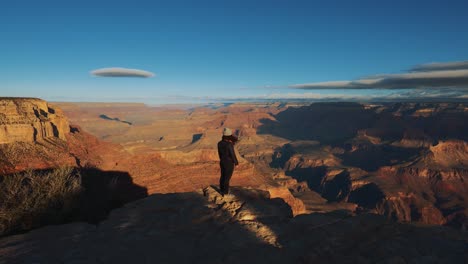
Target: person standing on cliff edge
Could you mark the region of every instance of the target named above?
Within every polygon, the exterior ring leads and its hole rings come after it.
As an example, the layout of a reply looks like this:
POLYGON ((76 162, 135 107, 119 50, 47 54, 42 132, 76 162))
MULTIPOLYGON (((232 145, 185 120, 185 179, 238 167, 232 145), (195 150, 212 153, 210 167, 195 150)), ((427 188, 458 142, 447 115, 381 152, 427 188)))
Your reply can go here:
POLYGON ((238 138, 232 135, 232 131, 228 128, 224 128, 223 133, 222 140, 218 142, 218 152, 220 160, 221 175, 220 178, 220 192, 223 196, 229 194, 229 182, 232 176, 234 169, 234 167, 238 165, 238 161, 234 150, 234 146, 238 139, 238 138))

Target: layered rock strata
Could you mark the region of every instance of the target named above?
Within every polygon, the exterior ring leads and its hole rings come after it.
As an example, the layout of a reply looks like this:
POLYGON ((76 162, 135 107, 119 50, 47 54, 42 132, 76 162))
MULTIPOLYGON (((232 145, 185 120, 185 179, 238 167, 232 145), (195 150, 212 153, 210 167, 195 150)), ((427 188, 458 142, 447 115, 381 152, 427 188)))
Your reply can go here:
POLYGON ((69 126, 68 121, 60 110, 53 107, 43 100, 34 98, 0 98, 0 144, 4 144, 20 142, 34 142, 46 140, 49 138, 58 138, 66 141, 66 135, 69 131, 69 126))

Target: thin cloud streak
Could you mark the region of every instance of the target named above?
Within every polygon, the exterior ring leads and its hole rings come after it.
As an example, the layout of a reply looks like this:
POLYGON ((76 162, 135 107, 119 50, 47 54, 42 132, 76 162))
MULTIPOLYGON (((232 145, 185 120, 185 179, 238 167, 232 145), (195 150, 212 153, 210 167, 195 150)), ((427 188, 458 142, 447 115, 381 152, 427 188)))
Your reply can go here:
POLYGON ((426 64, 414 67, 410 72, 399 74, 384 74, 348 81, 334 81, 309 83, 290 85, 289 88, 302 89, 390 89, 430 89, 453 88, 468 88, 468 61, 466 62, 459 62, 431 64, 426 64))
POLYGON ((431 63, 418 65, 410 69, 410 72, 426 72, 430 71, 449 70, 457 70, 468 69, 468 61, 456 61, 458 62, 438 63, 431 63))
POLYGON ((149 78, 155 76, 155 74, 151 72, 143 70, 137 69, 131 69, 125 68, 113 67, 111 68, 103 68, 94 70, 90 72, 92 75, 100 77, 130 77, 149 78))

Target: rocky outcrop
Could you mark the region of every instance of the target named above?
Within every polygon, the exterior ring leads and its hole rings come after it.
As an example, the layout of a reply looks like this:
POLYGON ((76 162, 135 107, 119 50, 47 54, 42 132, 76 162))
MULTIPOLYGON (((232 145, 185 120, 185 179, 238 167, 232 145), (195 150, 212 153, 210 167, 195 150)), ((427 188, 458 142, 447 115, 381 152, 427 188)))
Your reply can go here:
POLYGON ((433 155, 429 157, 432 158, 432 163, 438 167, 442 167, 444 168, 448 167, 459 168, 466 168, 468 165, 468 144, 466 141, 458 140, 449 140, 447 141, 441 141, 436 145, 430 147, 430 150, 433 155))
POLYGON ((400 193, 399 194, 391 197, 386 197, 383 203, 377 206, 378 207, 377 212, 388 217, 388 218, 402 222, 418 221, 425 224, 437 225, 441 225, 446 224, 446 221, 440 210, 439 210, 416 195, 412 193, 408 194, 400 193))
POLYGON ((440 225, 444 224, 464 229, 468 224, 468 216, 465 208, 468 206, 467 201, 467 185, 465 184, 468 173, 465 169, 452 169, 447 171, 434 169, 409 167, 405 168, 383 167, 376 172, 378 185, 378 189, 383 193, 385 197, 377 208, 378 212, 392 219, 407 222, 419 222, 429 224, 440 225))
POLYGON ((266 187, 269 194, 271 198, 281 198, 286 203, 290 206, 292 213, 295 216, 301 214, 303 214, 307 212, 304 204, 303 201, 293 196, 291 192, 286 188, 282 186, 278 186, 274 187, 273 186, 269 187, 266 187))
POLYGON ((129 204, 112 212, 108 219, 96 226, 82 223, 45 227, 28 233, 0 239, 0 263, 282 263, 465 263, 468 259, 467 234, 441 227, 421 227, 395 223, 377 215, 363 214, 354 217, 342 212, 303 215, 293 218, 289 207, 282 200, 270 199, 267 192, 244 188, 234 188, 232 197, 222 197, 214 188, 209 187, 197 192, 170 194, 157 194, 129 204))
POLYGON ((19 142, 31 142, 42 141, 51 138, 58 138, 66 141, 66 135, 69 131, 69 125, 67 120, 60 109, 54 108, 45 101, 40 99, 30 98, 0 98, 0 144, 5 144, 19 142))

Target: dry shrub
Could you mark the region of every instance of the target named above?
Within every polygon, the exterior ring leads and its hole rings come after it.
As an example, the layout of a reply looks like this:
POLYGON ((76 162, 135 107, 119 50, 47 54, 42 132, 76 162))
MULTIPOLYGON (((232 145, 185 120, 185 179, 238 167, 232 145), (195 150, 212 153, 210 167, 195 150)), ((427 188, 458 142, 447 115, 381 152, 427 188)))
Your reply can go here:
POLYGON ((73 211, 77 206, 81 190, 79 172, 70 167, 62 167, 46 171, 34 171, 30 170, 22 173, 2 176, 0 184, 0 236, 29 230, 33 228, 48 224, 56 224, 64 222, 73 216, 73 211))

